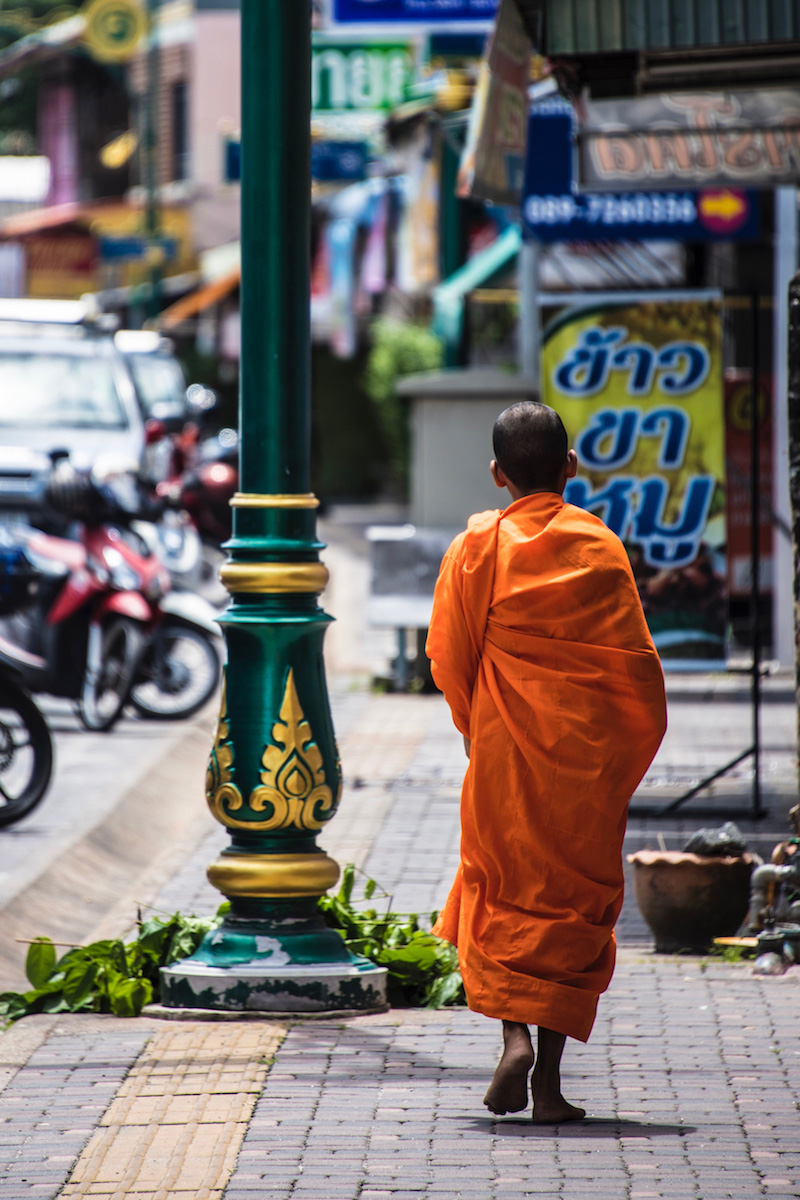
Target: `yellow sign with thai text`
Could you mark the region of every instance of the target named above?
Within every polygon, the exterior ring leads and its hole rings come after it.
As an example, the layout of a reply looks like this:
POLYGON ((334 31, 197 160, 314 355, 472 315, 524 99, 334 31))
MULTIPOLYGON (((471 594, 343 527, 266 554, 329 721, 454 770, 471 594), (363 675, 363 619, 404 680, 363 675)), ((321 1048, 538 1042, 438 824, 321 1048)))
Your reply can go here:
POLYGON ((704 293, 676 298, 650 293, 640 301, 571 308, 557 315, 546 328, 543 351, 543 399, 560 413, 579 459, 578 476, 568 482, 565 499, 600 516, 626 544, 654 639, 663 657, 694 660, 723 658, 725 623, 725 461, 720 298, 704 293))

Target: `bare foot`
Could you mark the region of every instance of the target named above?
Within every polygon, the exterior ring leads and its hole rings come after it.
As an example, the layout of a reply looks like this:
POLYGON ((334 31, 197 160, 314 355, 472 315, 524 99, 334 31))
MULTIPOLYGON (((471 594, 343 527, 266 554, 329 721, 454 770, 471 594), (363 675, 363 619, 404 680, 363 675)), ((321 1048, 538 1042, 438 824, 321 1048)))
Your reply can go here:
POLYGON ((560 1075, 560 1062, 566 1039, 565 1035, 539 1026, 538 1035, 538 1058, 531 1082, 531 1089, 533 1101, 533 1122, 537 1124, 555 1124, 584 1119, 585 1110, 570 1104, 565 1100, 561 1092, 560 1075))
POLYGON ((527 1079, 534 1062, 534 1054, 527 1026, 513 1022, 503 1021, 504 1051, 483 1102, 491 1112, 497 1115, 521 1111, 528 1107, 527 1079))
POLYGON ((564 1098, 559 1091, 547 1092, 541 1090, 536 1071, 534 1077, 531 1082, 531 1088, 533 1099, 533 1122, 537 1124, 555 1124, 583 1119, 585 1115, 585 1109, 570 1104, 564 1098))
POLYGON ((535 1102, 532 1119, 535 1124, 554 1124, 582 1120, 585 1116, 585 1109, 570 1104, 562 1097, 558 1097, 553 1102, 545 1103, 541 1100, 535 1102))

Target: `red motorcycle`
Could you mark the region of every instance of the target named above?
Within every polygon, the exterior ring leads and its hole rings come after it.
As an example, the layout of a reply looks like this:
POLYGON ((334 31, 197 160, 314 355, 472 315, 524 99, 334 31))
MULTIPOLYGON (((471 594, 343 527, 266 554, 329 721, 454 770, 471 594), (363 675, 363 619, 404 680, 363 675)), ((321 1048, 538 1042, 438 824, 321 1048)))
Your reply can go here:
MULTIPOLYGON (((169 506, 180 519, 190 524, 197 543, 197 563, 192 558, 192 571, 187 584, 219 608, 227 602, 228 596, 219 579, 219 569, 226 556, 220 547, 232 535, 232 511, 230 502, 238 488, 238 435, 234 429, 224 429, 214 436, 201 440, 197 423, 188 422, 179 433, 171 436, 169 477, 155 486, 154 495, 169 506)), ((176 587, 187 586, 184 576, 173 568, 180 556, 171 554, 167 561, 176 587)), ((188 557, 194 549, 191 537, 177 543, 185 547, 188 557)))
POLYGON ((232 517, 230 502, 238 487, 238 435, 234 429, 223 429, 218 434, 200 441, 198 427, 190 422, 172 441, 172 457, 169 478, 157 485, 155 491, 158 496, 176 502, 190 515, 204 543, 218 546, 230 537, 232 517))
POLYGON ((0 640, 0 660, 18 669, 28 690, 73 699, 83 724, 90 730, 108 730, 116 723, 128 698, 145 645, 144 630, 152 618, 151 604, 169 587, 169 577, 157 559, 145 560, 134 554, 115 527, 85 525, 80 542, 56 537, 31 529, 15 529, 19 545, 36 572, 36 587, 30 603, 4 621, 0 640))
POLYGON ((54 511, 76 521, 77 541, 32 529, 16 529, 17 541, 35 572, 35 585, 26 605, 1 623, 0 660, 16 667, 29 690, 74 699, 83 724, 91 730, 108 730, 115 724, 129 698, 141 715, 166 718, 185 717, 203 705, 216 688, 220 666, 213 640, 219 635, 212 614, 197 597, 171 594, 169 572, 132 527, 142 508, 134 478, 123 471, 102 481, 77 473, 66 463, 55 469, 47 489, 47 502, 54 511))

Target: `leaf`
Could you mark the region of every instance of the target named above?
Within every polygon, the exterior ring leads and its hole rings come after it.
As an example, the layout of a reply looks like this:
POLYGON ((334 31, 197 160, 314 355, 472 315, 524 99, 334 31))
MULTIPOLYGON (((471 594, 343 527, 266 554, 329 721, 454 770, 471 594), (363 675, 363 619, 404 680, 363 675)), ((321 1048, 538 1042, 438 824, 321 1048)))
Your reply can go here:
POLYGON ((174 933, 177 926, 177 915, 166 921, 158 919, 149 919, 142 924, 136 943, 143 951, 150 954, 156 959, 160 959, 165 947, 169 942, 174 933))
POLYGON ((425 970, 433 970, 437 964, 438 948, 438 940, 430 935, 416 936, 405 945, 397 947, 384 947, 380 955, 381 963, 386 963, 414 965, 425 970))
POLYGON ((163 965, 167 965, 191 955, 198 946, 202 940, 202 935, 185 928, 179 928, 175 933, 166 952, 163 965))
POLYGON ((70 1011, 70 1006, 60 990, 47 996, 44 1002, 37 1010, 50 1014, 55 1014, 70 1011))
POLYGON ((337 896, 340 902, 346 905, 350 904, 354 884, 355 874, 355 868, 353 864, 347 864, 344 869, 342 875, 342 881, 337 896))
POLYGON ((465 1004, 465 998, 462 978, 459 971, 454 971, 434 981, 427 991, 424 1002, 426 1007, 433 1008, 456 1004, 465 1004))
POLYGON ((139 1015, 143 1006, 151 1001, 153 994, 153 987, 146 979, 120 978, 112 981, 109 986, 110 1009, 113 1014, 120 1017, 135 1017, 139 1015))
POLYGON ((127 957, 125 947, 121 939, 108 939, 93 943, 81 949, 90 961, 96 962, 100 966, 112 966, 123 974, 128 974, 127 957))
POLYGON ((353 939, 345 939, 345 945, 348 951, 356 955, 376 960, 378 954, 380 950, 380 944, 373 939, 367 938, 355 938, 353 939))
POLYGON ((166 919, 156 918, 139 923, 137 938, 126 946, 120 939, 109 939, 71 949, 57 962, 54 944, 47 938, 39 938, 30 946, 25 968, 33 989, 23 994, 10 992, 0 995, 0 1020, 14 1021, 29 1013, 42 1011, 54 1013, 92 1009, 124 1016, 137 1016, 143 1005, 150 1001, 159 982, 158 974, 159 966, 193 952, 207 932, 219 924, 220 916, 198 918, 175 913, 166 919))
POLYGON ((64 998, 72 1009, 82 1006, 93 993, 95 981, 98 973, 98 968, 96 964, 91 962, 84 963, 76 962, 65 972, 63 986, 64 998))
POLYGON ((13 992, 5 992, 0 995, 0 1017, 10 1022, 14 1021, 26 1015, 29 1011, 29 1006, 25 996, 19 993, 13 992))
POLYGON ((367 900, 371 899, 375 893, 377 886, 375 879, 369 878, 366 882, 364 889, 364 898, 367 900))
POLYGON ((49 938, 41 937, 31 943, 26 957, 25 972, 28 979, 34 988, 39 988, 48 980, 54 969, 57 961, 55 947, 49 938))

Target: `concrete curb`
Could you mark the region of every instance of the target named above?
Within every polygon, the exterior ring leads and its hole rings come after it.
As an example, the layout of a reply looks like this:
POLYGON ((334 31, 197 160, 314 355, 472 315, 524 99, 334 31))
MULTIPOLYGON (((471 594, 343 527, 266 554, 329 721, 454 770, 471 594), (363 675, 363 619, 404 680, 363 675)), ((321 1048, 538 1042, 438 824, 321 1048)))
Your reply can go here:
POLYGON ((204 714, 190 725, 178 741, 171 744, 148 774, 123 791, 111 812, 83 839, 63 853, 51 866, 25 888, 5 910, 0 939, 0 972, 7 988, 28 988, 22 969, 26 952, 23 940, 45 935, 61 945, 80 944, 101 938, 125 936, 135 922, 137 904, 147 904, 215 824, 203 801, 204 779, 210 743, 204 714))

